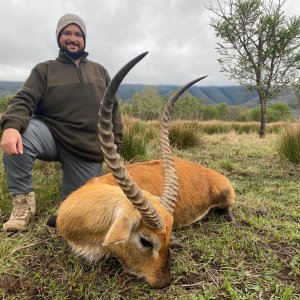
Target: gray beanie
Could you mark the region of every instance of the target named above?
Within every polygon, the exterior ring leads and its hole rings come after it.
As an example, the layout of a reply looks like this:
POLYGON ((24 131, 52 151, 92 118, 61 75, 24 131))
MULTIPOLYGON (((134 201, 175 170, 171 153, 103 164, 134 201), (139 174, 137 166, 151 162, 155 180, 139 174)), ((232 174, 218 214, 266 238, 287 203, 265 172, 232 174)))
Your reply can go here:
POLYGON ((71 24, 75 24, 79 26, 84 35, 84 40, 86 40, 86 29, 84 21, 78 16, 74 14, 64 14, 58 21, 56 31, 56 37, 58 42, 58 40, 62 29, 71 24))

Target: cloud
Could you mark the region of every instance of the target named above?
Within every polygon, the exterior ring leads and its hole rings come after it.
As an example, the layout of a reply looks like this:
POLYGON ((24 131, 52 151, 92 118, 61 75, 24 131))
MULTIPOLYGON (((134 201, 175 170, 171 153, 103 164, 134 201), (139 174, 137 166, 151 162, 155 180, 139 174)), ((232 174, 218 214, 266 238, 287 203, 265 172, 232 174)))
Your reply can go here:
MULTIPOLYGON (((34 65, 44 60, 55 59, 59 50, 55 38, 55 30, 57 21, 64 13, 74 13, 79 15, 85 20, 87 28, 87 50, 90 54, 89 59, 102 63, 113 76, 122 65, 135 56, 145 51, 149 51, 149 55, 132 70, 124 81, 130 83, 159 84, 183 84, 201 75, 210 75, 202 84, 209 85, 233 84, 221 72, 217 61, 216 40, 213 30, 209 25, 209 13, 204 6, 204 1, 194 0, 66 0, 26 0, 0 0, 1 7, 0 16, 0 38, 1 42, 0 53, 0 80, 25 80, 34 65)), ((296 0, 289 0, 287 10, 295 12, 296 0)))

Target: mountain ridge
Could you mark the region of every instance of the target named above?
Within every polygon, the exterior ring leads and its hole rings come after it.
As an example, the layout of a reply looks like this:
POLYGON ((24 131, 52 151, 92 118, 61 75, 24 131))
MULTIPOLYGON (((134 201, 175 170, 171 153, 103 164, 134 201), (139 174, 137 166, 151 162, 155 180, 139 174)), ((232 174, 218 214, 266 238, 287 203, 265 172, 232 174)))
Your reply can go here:
MULTIPOLYGON (((251 92, 241 86, 234 85, 230 86, 192 86, 187 91, 195 97, 204 98, 207 104, 214 105, 222 102, 231 105, 240 105, 248 107, 257 107, 259 104, 258 96, 256 91, 251 92)), ((145 87, 155 87, 160 95, 167 95, 181 87, 178 85, 155 85, 133 84, 121 84, 118 91, 118 96, 122 99, 126 101, 132 98, 133 94, 137 92, 141 92, 145 87)), ((23 82, 13 81, 0 81, 0 97, 16 93, 20 88, 23 82)), ((280 100, 287 102, 293 110, 299 110, 295 95, 292 89, 286 89, 282 94, 271 101, 272 102, 280 100)))

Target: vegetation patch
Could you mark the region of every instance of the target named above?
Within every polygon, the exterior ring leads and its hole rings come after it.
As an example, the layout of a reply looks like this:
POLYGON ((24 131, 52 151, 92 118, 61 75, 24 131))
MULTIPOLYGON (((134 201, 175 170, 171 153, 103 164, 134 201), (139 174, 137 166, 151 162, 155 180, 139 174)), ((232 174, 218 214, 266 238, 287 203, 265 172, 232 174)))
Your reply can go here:
MULTIPOLYGON (((34 169, 34 185, 36 193, 38 213, 28 232, 16 234, 12 236, 0 231, 0 295, 5 299, 178 299, 300 299, 300 271, 299 196, 300 166, 286 160, 282 160, 276 149, 279 136, 276 132, 267 134, 266 138, 260 139, 257 133, 239 133, 232 130, 227 133, 209 134, 201 132, 202 142, 200 146, 181 149, 173 148, 176 155, 212 168, 226 175, 233 184, 236 194, 236 203, 234 208, 235 222, 230 224, 213 212, 207 220, 175 231, 174 234, 183 246, 183 250, 171 250, 173 282, 170 286, 161 290, 150 289, 144 281, 126 273, 116 259, 109 259, 95 264, 91 264, 71 252, 69 247, 56 230, 46 226, 46 221, 58 208, 60 201, 60 187, 61 171, 58 163, 37 162, 34 169)), ((137 125, 147 138, 147 159, 158 159, 160 155, 157 142, 158 134, 158 122, 148 122, 137 125)), ((0 173, 1 200, 0 205, 0 223, 5 222, 9 217, 11 210, 11 204, 2 167, 0 173)), ((139 120, 123 120, 127 122, 142 122, 139 120)))
POLYGON ((299 125, 297 126, 286 126, 282 133, 280 135, 277 147, 277 150, 279 154, 283 159, 287 159, 291 162, 298 164, 300 163, 300 127, 299 125))
POLYGON ((179 149, 184 149, 194 147, 199 147, 203 142, 204 144, 203 138, 201 134, 201 130, 200 132, 197 125, 197 122, 176 121, 171 124, 169 132, 169 136, 170 144, 175 147, 179 149))

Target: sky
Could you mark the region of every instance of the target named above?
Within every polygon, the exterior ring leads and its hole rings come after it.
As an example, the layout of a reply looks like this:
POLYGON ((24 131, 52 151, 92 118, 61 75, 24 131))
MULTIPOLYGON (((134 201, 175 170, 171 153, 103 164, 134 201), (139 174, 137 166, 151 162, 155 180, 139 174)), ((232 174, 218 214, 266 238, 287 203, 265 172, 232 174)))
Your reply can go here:
MULTIPOLYGON (((206 9, 204 4, 206 0, 0 0, 0 80, 9 81, 24 81, 28 76, 31 70, 37 63, 56 58, 58 53, 58 48, 55 36, 55 32, 58 19, 66 13, 78 14, 85 21, 87 29, 87 39, 86 50, 89 54, 89 59, 102 64, 109 72, 111 77, 127 62, 139 54, 149 50, 149 54, 127 75, 123 82, 128 83, 157 85, 161 84, 182 85, 200 76, 209 75, 200 85, 232 85, 236 83, 221 73, 216 50, 217 42, 214 31, 209 24, 212 14, 206 9)), ((287 15, 300 15, 300 0, 287 0, 285 4, 285 11, 287 15)))

